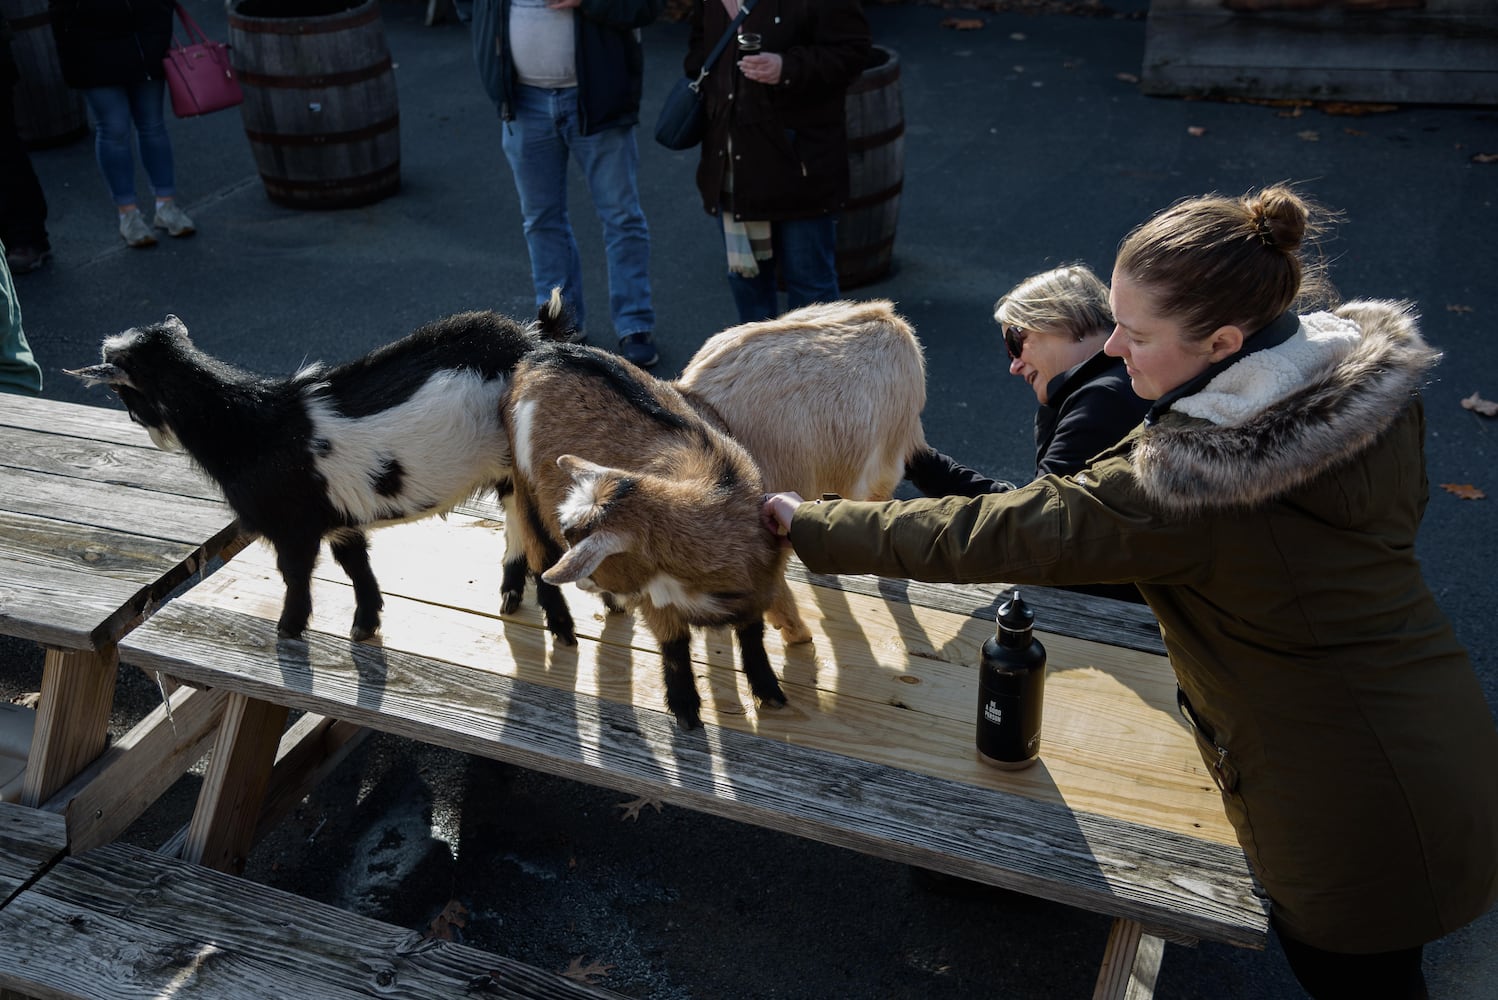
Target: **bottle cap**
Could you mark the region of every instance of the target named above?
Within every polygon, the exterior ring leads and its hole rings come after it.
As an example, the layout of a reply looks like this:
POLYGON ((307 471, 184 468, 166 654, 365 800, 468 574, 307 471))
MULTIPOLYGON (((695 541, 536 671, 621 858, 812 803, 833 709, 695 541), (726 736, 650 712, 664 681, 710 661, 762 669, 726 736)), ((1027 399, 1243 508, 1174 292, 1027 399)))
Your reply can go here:
POLYGON ((997 623, 1004 631, 1015 632, 1027 632, 1032 629, 1035 617, 1033 612, 1023 600, 1017 587, 1008 599, 998 607, 997 623))

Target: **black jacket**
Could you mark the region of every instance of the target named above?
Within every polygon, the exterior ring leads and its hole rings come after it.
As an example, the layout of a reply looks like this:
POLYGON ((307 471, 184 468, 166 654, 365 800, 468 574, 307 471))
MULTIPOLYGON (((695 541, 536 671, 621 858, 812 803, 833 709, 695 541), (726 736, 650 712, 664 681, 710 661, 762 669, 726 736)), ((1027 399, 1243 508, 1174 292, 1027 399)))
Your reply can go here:
MULTIPOLYGON (((654 22, 663 8, 665 0, 583 0, 575 15, 575 50, 581 134, 590 136, 606 129, 637 124, 643 84, 644 56, 637 29, 654 22)), ((484 85, 504 121, 514 119, 513 98, 516 81, 508 34, 510 0, 476 0, 473 10, 472 38, 475 60, 484 85)))
MULTIPOLYGON (((871 50, 871 32, 858 0, 759 0, 740 28, 762 34, 762 51, 782 55, 782 79, 774 86, 749 81, 737 68, 738 48, 732 41, 718 58, 703 86, 706 127, 696 179, 706 212, 716 215, 721 210, 730 136, 734 159, 732 209, 741 219, 773 221, 814 217, 839 210, 847 199, 849 186, 845 104, 847 89, 868 66, 871 50)), ((708 54, 731 22, 721 0, 694 0, 685 73, 695 79, 708 54)))
MULTIPOLYGON (((1035 479, 1048 474, 1071 475, 1083 468, 1089 459, 1115 444, 1142 419, 1152 403, 1134 394, 1123 360, 1100 352, 1056 377, 1048 385, 1048 403, 1038 405, 1035 417, 1036 464, 1035 479)), ((1014 488, 1010 483, 989 478, 932 449, 913 458, 907 467, 907 478, 924 496, 975 496, 1014 488)))
POLYGON ((51 26, 65 82, 70 87, 78 89, 122 85, 164 78, 162 64, 171 41, 175 4, 170 0, 49 0, 51 26))

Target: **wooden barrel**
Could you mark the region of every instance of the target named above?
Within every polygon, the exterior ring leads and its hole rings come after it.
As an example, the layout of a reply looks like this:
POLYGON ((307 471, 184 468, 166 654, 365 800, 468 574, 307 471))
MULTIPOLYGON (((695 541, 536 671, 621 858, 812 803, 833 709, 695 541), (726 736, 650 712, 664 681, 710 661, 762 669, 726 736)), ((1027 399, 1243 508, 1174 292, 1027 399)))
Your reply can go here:
POLYGON ((37 147, 59 145, 77 139, 88 131, 87 113, 80 93, 67 87, 64 82, 52 32, 47 0, 0 0, 0 8, 13 34, 11 48, 21 77, 15 87, 15 109, 18 135, 28 146, 37 147))
POLYGON ((840 286, 845 290, 885 278, 890 269, 903 181, 904 127, 898 55, 892 50, 875 45, 869 66, 849 88, 846 98, 846 116, 851 194, 839 218, 837 249, 837 267, 840 286))
POLYGON ((228 16, 231 59, 243 87, 242 122, 267 194, 275 202, 297 208, 339 208, 369 204, 395 193, 399 187, 399 121, 397 88, 377 0, 234 0, 228 16))

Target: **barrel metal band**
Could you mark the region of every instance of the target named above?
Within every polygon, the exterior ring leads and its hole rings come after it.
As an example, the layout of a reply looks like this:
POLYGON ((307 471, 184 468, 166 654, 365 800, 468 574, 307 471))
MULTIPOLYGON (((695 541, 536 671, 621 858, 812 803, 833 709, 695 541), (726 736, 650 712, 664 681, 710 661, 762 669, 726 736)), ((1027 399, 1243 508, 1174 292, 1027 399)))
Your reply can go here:
POLYGON ((323 17, 274 19, 270 18, 251 18, 231 11, 228 17, 228 25, 250 34, 292 35, 328 34, 366 25, 378 21, 381 16, 380 4, 372 2, 364 12, 352 16, 336 15, 323 17))
POLYGON ((873 71, 868 71, 847 88, 847 94, 852 95, 871 92, 900 81, 900 70, 898 62, 892 65, 887 63, 873 71))
POLYGON ((279 133, 245 129, 245 134, 250 141, 277 147, 308 147, 344 144, 362 141, 398 129, 399 115, 397 114, 362 128, 344 131, 303 134, 279 133))
POLYGON ((850 153, 862 153, 887 144, 903 136, 905 132, 905 125, 903 120, 894 125, 875 133, 855 137, 850 135, 847 139, 847 148, 850 153))
POLYGON ((356 192, 376 189, 388 183, 399 175, 399 163, 366 174, 319 180, 295 180, 262 173, 262 180, 268 188, 273 186, 280 191, 301 193, 356 192))
POLYGON ((373 65, 341 72, 302 76, 275 75, 246 70, 237 70, 237 76, 242 84, 269 89, 315 89, 349 85, 375 79, 391 71, 393 67, 392 58, 388 55, 373 65))
POLYGON ((873 206, 893 199, 899 196, 903 189, 903 179, 895 184, 878 191, 850 198, 843 203, 842 208, 844 212, 873 206))

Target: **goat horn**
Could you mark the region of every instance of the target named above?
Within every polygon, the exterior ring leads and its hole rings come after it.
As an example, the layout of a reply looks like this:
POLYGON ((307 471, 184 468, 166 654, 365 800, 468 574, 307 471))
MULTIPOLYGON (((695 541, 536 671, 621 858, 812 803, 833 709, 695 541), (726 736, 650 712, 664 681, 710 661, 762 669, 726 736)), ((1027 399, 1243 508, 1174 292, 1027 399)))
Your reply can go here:
POLYGON ((64 373, 78 378, 86 382, 90 386, 100 384, 133 386, 124 370, 113 364, 102 363, 97 365, 74 370, 63 369, 64 373))
POLYGON ((599 531, 583 539, 564 553, 559 561, 541 575, 545 582, 556 585, 573 582, 589 577, 608 556, 628 550, 630 545, 629 537, 615 531, 599 531))

